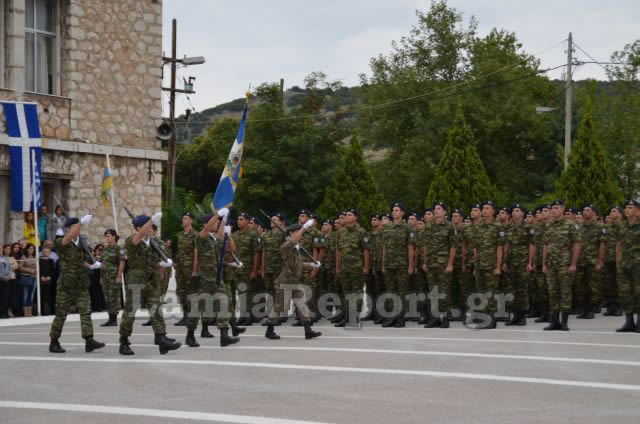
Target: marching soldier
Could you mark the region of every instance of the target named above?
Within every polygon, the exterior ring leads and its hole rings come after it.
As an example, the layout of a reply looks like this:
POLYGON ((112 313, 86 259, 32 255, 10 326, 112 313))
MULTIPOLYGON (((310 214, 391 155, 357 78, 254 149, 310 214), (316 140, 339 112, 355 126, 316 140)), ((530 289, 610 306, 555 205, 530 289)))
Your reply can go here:
MULTIPOLYGON (((311 253, 315 261, 319 261, 324 255, 324 250, 326 246, 326 242, 319 231, 314 226, 315 222, 312 218, 312 213, 306 209, 301 209, 298 214, 298 224, 305 225, 308 221, 313 223, 305 229, 306 231, 302 233, 300 241, 300 246, 304 247, 307 251, 311 253)), ((315 322, 320 319, 320 315, 317 311, 317 275, 320 268, 310 267, 305 267, 302 272, 304 284, 308 285, 311 289, 310 310, 312 314, 311 322, 315 322)), ((299 319, 292 325, 296 326, 300 326, 304 323, 299 319)))
POLYGON ((109 320, 101 325, 102 327, 117 326, 117 316, 121 306, 121 302, 120 298, 121 292, 122 277, 126 259, 126 252, 118 243, 119 237, 114 229, 109 229, 104 232, 105 240, 105 245, 101 259, 102 266, 100 270, 101 274, 101 282, 107 306, 109 320))
POLYGON ((262 267, 261 271, 265 286, 265 290, 271 295, 271 304, 269 308, 269 316, 275 311, 275 316, 273 320, 267 318, 267 323, 274 325, 280 325, 285 318, 282 310, 274 310, 276 304, 282 305, 283 302, 281 298, 282 294, 279 286, 277 286, 276 281, 282 270, 282 258, 280 254, 280 246, 286 241, 286 237, 279 227, 284 227, 286 219, 284 215, 280 213, 273 213, 271 216, 271 230, 263 234, 262 241, 262 267), (275 299, 280 299, 279 304, 275 299))
POLYGON ((574 282, 578 296, 577 302, 582 308, 582 313, 576 317, 582 319, 592 319, 595 317, 594 313, 600 302, 599 279, 600 272, 604 266, 605 246, 605 241, 606 229, 597 224, 597 210, 594 205, 588 204, 583 207, 582 211, 583 223, 580 227, 581 250, 574 282))
POLYGON ((191 212, 185 211, 182 217, 182 225, 183 231, 177 234, 177 239, 175 272, 176 286, 176 294, 182 307, 183 315, 182 319, 175 323, 176 326, 185 326, 187 321, 188 310, 188 296, 197 293, 197 288, 193 284, 198 280, 194 279, 198 266, 195 245, 196 231, 192 228, 194 216, 191 212))
MULTIPOLYGON (((165 268, 156 265, 154 272, 153 289, 155 294, 162 302, 164 305, 163 297, 166 293, 171 275, 171 267, 165 268)), ((157 235, 158 228, 156 224, 152 224, 152 232, 150 236, 162 250, 165 254, 167 250, 162 240, 157 235)), ((152 322, 151 315, 149 318, 142 326, 151 326, 152 322)))
POLYGON ((63 237, 56 240, 55 247, 59 257, 60 273, 57 283, 56 308, 56 314, 51 326, 49 352, 54 353, 65 353, 59 342, 69 308, 74 305, 78 308, 80 319, 82 336, 85 340, 85 351, 89 353, 97 349, 103 348, 105 344, 94 340, 90 306, 89 281, 86 273, 86 269, 100 269, 101 263, 97 261, 90 265, 88 254, 81 245, 80 234, 82 226, 89 223, 92 219, 92 215, 87 215, 80 219, 74 217, 67 219, 63 227, 66 233, 63 237))
POLYGON ((627 222, 622 225, 618 234, 618 255, 617 259, 619 276, 619 298, 622 305, 625 316, 625 324, 620 328, 615 331, 620 332, 630 332, 634 331, 640 334, 640 203, 634 200, 630 200, 624 203, 624 214, 627 222), (638 314, 637 322, 634 324, 634 313, 638 314))
POLYGON ((232 295, 236 289, 240 290, 240 285, 244 284, 246 292, 246 305, 241 304, 241 308, 240 312, 241 316, 237 323, 240 326, 244 325, 249 326, 255 322, 259 322, 259 318, 252 316, 252 311, 254 304, 254 297, 256 293, 256 279, 258 275, 258 269, 260 258, 260 244, 257 233, 249 227, 251 216, 245 212, 239 212, 237 219, 237 230, 233 233, 236 249, 236 255, 243 264, 243 267, 235 269, 235 283, 236 287, 231 287, 232 295), (246 311, 242 311, 243 306, 246 307, 246 311))
POLYGON ((547 282, 549 294, 550 318, 550 324, 543 330, 550 331, 557 330, 568 331, 568 318, 572 304, 572 293, 571 288, 573 279, 575 275, 581 247, 579 225, 571 222, 564 214, 564 208, 562 200, 555 200, 551 205, 551 220, 545 230, 543 242, 543 271, 547 276, 547 282))

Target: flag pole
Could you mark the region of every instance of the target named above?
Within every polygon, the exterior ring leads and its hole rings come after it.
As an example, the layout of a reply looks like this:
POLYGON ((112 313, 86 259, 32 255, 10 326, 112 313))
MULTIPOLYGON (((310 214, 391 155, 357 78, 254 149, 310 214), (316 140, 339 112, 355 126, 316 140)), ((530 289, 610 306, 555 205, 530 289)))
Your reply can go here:
MULTIPOLYGON (((119 234, 118 228, 116 207, 115 206, 115 189, 114 178, 111 172, 110 161, 109 155, 107 152, 106 157, 106 161, 112 181, 111 191, 111 201, 114 223, 114 228, 117 234, 119 234)), ((125 287, 124 274, 121 277, 121 283, 122 289, 123 299, 126 303, 126 291, 125 287)))
POLYGON ((32 168, 32 194, 34 214, 34 226, 36 245, 35 247, 36 273, 37 301, 37 315, 41 317, 41 287, 40 283, 39 248, 38 216, 38 211, 36 185, 36 157, 35 150, 31 150, 32 168))

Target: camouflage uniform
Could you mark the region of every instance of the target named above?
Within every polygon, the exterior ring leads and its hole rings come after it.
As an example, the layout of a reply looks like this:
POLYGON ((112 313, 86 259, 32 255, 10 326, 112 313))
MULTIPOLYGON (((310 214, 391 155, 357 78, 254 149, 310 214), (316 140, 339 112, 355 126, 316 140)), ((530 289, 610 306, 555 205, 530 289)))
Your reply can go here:
POLYGON ((493 296, 497 294, 499 278, 493 273, 497 266, 497 249, 505 244, 506 234, 503 227, 495 223, 487 223, 483 222, 475 226, 472 236, 472 245, 476 252, 476 260, 474 266, 476 286, 479 293, 490 293, 487 312, 496 312, 497 308, 496 302, 493 296))
POLYGON ((125 242, 125 249, 128 260, 129 269, 125 283, 126 298, 124 311, 120 327, 120 336, 129 337, 132 333, 135 316, 135 314, 140 304, 140 298, 134 298, 134 295, 141 295, 144 300, 145 306, 149 311, 149 315, 152 323, 153 330, 155 335, 165 334, 165 324, 161 310, 161 302, 157 294, 156 286, 154 282, 156 265, 160 260, 158 253, 148 246, 144 240, 140 241, 138 245, 134 245, 132 241, 133 236, 129 236, 125 242))
POLYGON ((514 222, 507 227, 507 233, 506 242, 508 247, 505 259, 505 263, 507 267, 506 277, 509 281, 508 285, 514 297, 512 304, 514 312, 526 312, 529 308, 529 284, 531 280, 532 273, 527 270, 527 266, 529 263, 529 246, 535 243, 536 232, 534 227, 524 223, 518 224, 514 222))
POLYGON ((456 235, 454 246, 456 249, 455 259, 454 260, 453 271, 451 275, 451 291, 452 295, 451 300, 451 305, 456 306, 464 310, 466 302, 463 280, 462 265, 462 258, 463 236, 464 227, 461 225, 454 225, 457 234, 456 235))
POLYGON ((83 338, 93 337, 93 328, 91 318, 91 314, 89 288, 89 280, 84 265, 87 260, 86 252, 79 246, 75 244, 73 241, 63 246, 60 238, 55 244, 56 251, 59 257, 60 275, 57 281, 56 306, 56 314, 51 326, 50 333, 50 338, 57 340, 60 336, 70 307, 74 305, 77 307, 80 316, 81 332, 83 338))
POLYGON ((546 224, 541 222, 534 225, 536 250, 535 255, 535 272, 533 284, 533 290, 530 291, 532 302, 536 302, 539 306, 540 312, 543 313, 548 310, 548 297, 547 274, 542 272, 543 260, 543 255, 544 235, 546 228, 546 224))
POLYGON ((444 295, 444 298, 440 300, 440 310, 446 314, 452 305, 451 278, 451 274, 445 272, 449 259, 450 248, 456 245, 458 236, 457 232, 452 223, 445 219, 439 224, 435 219, 427 226, 425 226, 424 237, 427 254, 426 262, 427 268, 427 280, 429 284, 429 290, 437 286, 438 292, 444 295))
MULTIPOLYGON (((429 288, 428 273, 423 270, 423 257, 422 253, 423 249, 426 245, 426 230, 432 225, 426 223, 424 227, 415 232, 415 242, 416 246, 414 260, 414 265, 416 265, 416 271, 414 275, 412 275, 410 279, 413 283, 412 290, 419 294, 428 294, 429 288)), ((419 305, 419 310, 425 314, 429 312, 425 302, 421 308, 419 305)))
MULTIPOLYGON (((299 312, 301 321, 305 322, 309 322, 311 318, 311 313, 306 303, 308 301, 303 288, 307 284, 304 284, 303 265, 303 259, 301 250, 296 248, 296 244, 292 240, 287 240, 280 246, 280 252, 283 263, 283 268, 275 283, 279 288, 285 284, 294 285, 300 285, 300 289, 296 289, 292 290, 292 297, 294 304, 299 312)), ((276 305, 274 310, 281 310, 283 306, 279 302, 279 298, 276 298, 276 305)), ((275 318, 275 312, 270 318, 272 322, 275 318)))
MULTIPOLYGON (((217 272, 218 268, 217 264, 219 260, 223 242, 212 236, 208 236, 204 238, 196 236, 196 248, 198 252, 198 274, 200 278, 200 292, 206 300, 213 299, 213 311, 206 308, 212 304, 207 302, 203 305, 200 303, 196 312, 201 315, 203 323, 208 321, 215 314, 217 328, 222 329, 228 328, 231 317, 231 293, 228 285, 223 279, 217 284, 217 272)), ((199 317, 197 316, 190 316, 186 326, 190 330, 195 330, 199 317)))
POLYGON ((469 224, 463 230, 461 236, 461 245, 465 247, 466 252, 463 258, 465 266, 461 277, 461 289, 460 289, 464 307, 468 309, 467 300, 471 294, 477 292, 477 287, 474 274, 474 268, 475 268, 473 252, 473 244, 472 242, 477 224, 469 224))
POLYGON ((600 276, 600 284, 601 292, 604 304, 612 310, 617 308, 619 304, 618 293, 617 275, 616 254, 616 249, 618 234, 621 227, 621 223, 612 223, 604 227, 605 253, 604 266, 600 276))
MULTIPOLYGON (((407 300, 406 298, 408 286, 408 247, 411 246, 415 247, 416 241, 416 236, 410 226, 403 222, 399 223, 392 223, 385 227, 381 234, 383 247, 383 269, 385 284, 385 292, 399 295, 402 305, 401 312, 404 316, 407 310, 407 300)), ((390 298, 385 303, 385 308, 389 313, 393 306, 390 298)))
POLYGON ((552 221, 546 226, 543 242, 547 247, 547 280, 550 312, 570 312, 572 304, 572 295, 571 288, 574 275, 568 272, 568 268, 571 263, 571 250, 573 245, 580 242, 580 238, 579 225, 570 223, 565 217, 560 219, 552 221))
POLYGON ((384 292, 384 281, 382 271, 382 242, 381 233, 382 229, 370 232, 368 236, 369 252, 369 275, 367 279, 366 286, 367 295, 370 296, 374 307, 378 296, 384 292))
POLYGON ((175 260, 175 265, 176 293, 182 306, 183 311, 185 318, 188 313, 189 307, 188 297, 193 294, 197 294, 197 287, 193 287, 192 279, 194 256, 196 232, 191 228, 186 234, 182 231, 178 233, 175 260))
MULTIPOLYGON (((314 228, 310 228, 304 232, 302 237, 299 242, 300 246, 304 247, 309 253, 313 254, 313 249, 315 248, 319 249, 326 248, 327 243, 324 237, 320 231, 314 228)), ((309 308, 311 312, 315 313, 317 309, 318 291, 317 278, 311 279, 311 269, 305 267, 302 272, 303 278, 303 283, 309 286, 312 290, 311 297, 309 304, 309 308)), ((306 260, 312 260, 307 258, 306 260)))
POLYGON ((323 237, 326 242, 325 255, 318 273, 318 281, 317 285, 319 291, 318 298, 327 293, 331 293, 335 291, 334 283, 335 273, 335 239, 336 231, 332 231, 325 235, 323 233, 323 237))
POLYGON ((574 283, 576 287, 578 305, 583 306, 585 312, 593 311, 594 307, 599 304, 600 300, 599 273, 594 270, 599 258, 600 242, 604 242, 604 238, 607 230, 600 226, 595 221, 592 223, 583 223, 580 230, 581 248, 580 257, 577 266, 574 283))
POLYGON ((621 225, 618 235, 618 239, 621 247, 621 257, 619 267, 619 285, 618 289, 619 297, 621 303, 625 314, 634 313, 640 313, 640 219, 637 219, 633 226, 627 222, 621 225))
POLYGON ((275 310, 275 315, 270 312, 275 309, 275 304, 282 305, 282 300, 275 300, 282 296, 279 286, 276 285, 276 281, 282 270, 282 258, 280 252, 280 247, 285 241, 285 236, 283 232, 278 230, 266 232, 262 239, 262 246, 264 269, 264 278, 265 290, 271 295, 273 304, 269 309, 269 315, 274 318, 269 321, 273 324, 275 324, 283 311, 279 310, 275 310))
POLYGON ((229 288, 233 294, 240 284, 246 285, 246 305, 241 305, 240 315, 243 316, 250 313, 255 303, 253 299, 257 291, 257 282, 251 278, 251 274, 253 267, 255 253, 260 252, 260 243, 257 233, 246 226, 244 229, 235 231, 232 236, 236 246, 235 254, 243 264, 242 268, 238 268, 234 269, 235 277, 233 281, 234 285, 229 288), (246 310, 241 309, 246 306, 246 310))
POLYGON ((109 315, 117 315, 120 309, 121 303, 120 297, 121 289, 121 283, 116 282, 119 267, 121 261, 126 260, 125 249, 116 244, 112 246, 105 246, 102 254, 101 261, 102 265, 100 270, 101 276, 101 281, 109 315))
POLYGON ((363 273, 364 261, 364 252, 369 249, 366 231, 356 223, 352 226, 346 226, 339 229, 337 235, 336 249, 339 254, 340 261, 338 277, 342 287, 342 292, 341 303, 343 308, 347 308, 347 296, 356 294, 359 300, 362 298, 363 290, 365 282, 365 277, 363 273))

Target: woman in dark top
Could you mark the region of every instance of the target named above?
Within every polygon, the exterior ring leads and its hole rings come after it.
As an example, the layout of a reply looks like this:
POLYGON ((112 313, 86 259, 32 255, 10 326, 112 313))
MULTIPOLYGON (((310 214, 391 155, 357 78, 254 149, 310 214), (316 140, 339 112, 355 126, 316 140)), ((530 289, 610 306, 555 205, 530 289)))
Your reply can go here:
MULTIPOLYGON (((104 311, 106 308, 106 303, 100 281, 100 268, 95 270, 89 270, 90 287, 89 291, 91 300, 91 309, 93 312, 104 311)), ((96 260, 100 262, 104 248, 104 244, 97 244, 94 249, 93 255, 96 260)))
POLYGON ((40 285, 41 297, 42 315, 52 315, 54 298, 53 287, 53 282, 55 278, 56 270, 56 265, 53 260, 49 257, 50 251, 50 247, 44 247, 39 261, 40 271, 40 285))

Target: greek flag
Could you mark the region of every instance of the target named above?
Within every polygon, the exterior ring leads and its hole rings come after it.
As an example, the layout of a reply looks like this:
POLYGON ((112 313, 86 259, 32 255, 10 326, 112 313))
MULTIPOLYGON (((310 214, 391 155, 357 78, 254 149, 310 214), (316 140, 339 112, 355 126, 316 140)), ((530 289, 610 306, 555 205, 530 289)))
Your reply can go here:
POLYGON ((3 102, 2 105, 6 122, 6 126, 9 139, 10 171, 10 206, 12 211, 28 211, 33 210, 33 199, 32 187, 35 183, 36 208, 41 207, 41 185, 40 181, 41 169, 41 137, 36 103, 18 102, 3 102), (32 161, 32 152, 35 152, 35 162, 32 161))
POLYGON ((233 202, 234 194, 237 184, 242 174, 242 168, 241 168, 243 148, 243 142, 248 105, 248 103, 245 105, 239 129, 235 140, 233 144, 212 201, 213 210, 216 211, 222 208, 231 206, 233 202))

